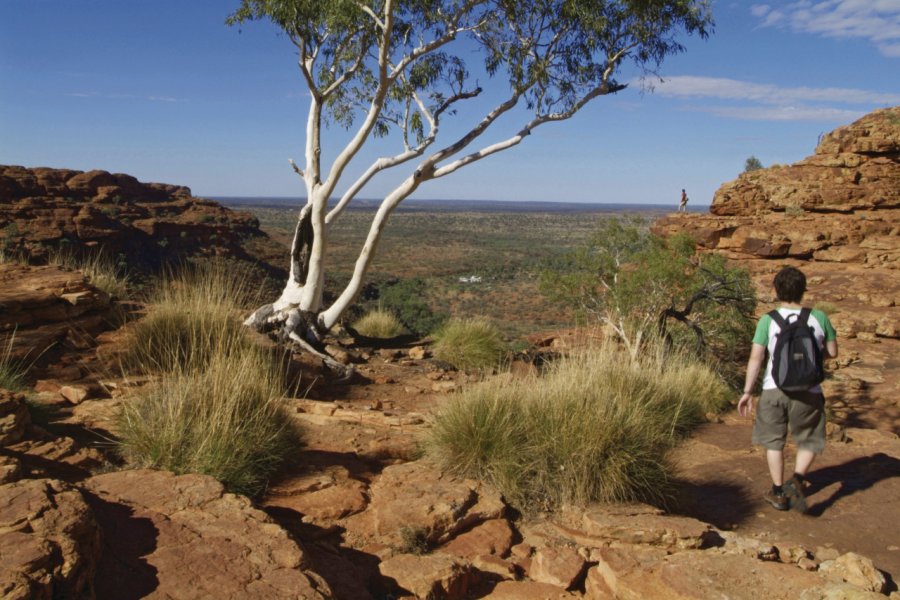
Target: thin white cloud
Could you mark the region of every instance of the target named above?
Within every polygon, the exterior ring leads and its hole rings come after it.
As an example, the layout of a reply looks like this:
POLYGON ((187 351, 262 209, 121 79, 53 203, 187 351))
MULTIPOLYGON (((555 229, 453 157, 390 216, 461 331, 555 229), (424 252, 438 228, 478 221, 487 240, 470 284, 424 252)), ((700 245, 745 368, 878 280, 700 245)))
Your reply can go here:
POLYGON ((655 93, 665 96, 687 98, 712 98, 751 101, 765 104, 784 105, 800 102, 820 102, 882 105, 887 104, 900 104, 900 94, 885 93, 847 88, 781 87, 771 84, 761 84, 731 79, 693 76, 673 76, 654 84, 655 93))
POLYGON ((853 38, 867 39, 875 45, 883 55, 894 58, 900 55, 900 3, 896 0, 801 0, 789 3, 776 9, 766 4, 755 4, 750 7, 751 15, 761 20, 761 27, 782 27, 797 32, 844 39, 853 38))
POLYGON ((749 120, 790 121, 814 121, 845 122, 855 120, 876 107, 900 104, 900 94, 887 93, 847 88, 782 87, 778 85, 749 82, 732 79, 696 76, 673 76, 654 84, 653 89, 657 95, 685 101, 721 101, 722 105, 697 104, 684 106, 685 110, 705 112, 726 118, 749 120))
POLYGON ((713 114, 721 117, 744 120, 775 121, 820 121, 851 122, 860 118, 867 112, 824 107, 806 106, 800 105, 798 106, 765 106, 725 107, 721 106, 699 107, 693 107, 689 110, 713 114))

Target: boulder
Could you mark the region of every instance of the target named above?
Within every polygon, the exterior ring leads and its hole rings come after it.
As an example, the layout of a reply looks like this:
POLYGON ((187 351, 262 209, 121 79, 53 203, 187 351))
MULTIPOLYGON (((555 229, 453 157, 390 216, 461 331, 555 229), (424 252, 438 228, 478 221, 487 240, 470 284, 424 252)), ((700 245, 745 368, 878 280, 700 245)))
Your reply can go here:
POLYGON ((823 562, 819 567, 820 572, 833 580, 846 582, 864 590, 878 593, 882 593, 886 589, 887 583, 885 577, 874 565, 871 559, 849 551, 832 561, 823 562))
POLYGON ((452 600, 461 600, 467 597, 468 591, 473 582, 472 572, 468 565, 457 558, 443 553, 428 555, 401 554, 381 562, 378 568, 383 576, 394 581, 400 592, 410 593, 419 599, 452 600))
POLYGON ((388 545, 402 545, 402 531, 418 530, 429 544, 442 544, 458 533, 485 521, 501 518, 505 510, 505 505, 497 492, 473 480, 464 479, 444 473, 422 460, 386 467, 370 489, 371 500, 370 509, 373 517, 375 533, 388 545))
POLYGON ((538 550, 534 556, 527 574, 532 580, 553 585, 566 589, 570 589, 580 582, 586 563, 584 559, 573 549, 566 547, 555 548, 551 547, 546 547, 538 550))

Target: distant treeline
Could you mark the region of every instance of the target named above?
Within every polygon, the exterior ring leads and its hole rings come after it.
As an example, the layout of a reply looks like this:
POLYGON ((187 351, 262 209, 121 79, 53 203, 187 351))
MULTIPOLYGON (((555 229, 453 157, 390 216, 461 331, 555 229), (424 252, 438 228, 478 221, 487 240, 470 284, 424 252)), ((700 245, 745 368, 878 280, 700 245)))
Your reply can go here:
MULTIPOLYGON (((667 213, 673 210, 673 204, 583 203, 573 202, 517 201, 473 200, 452 200, 437 199, 433 200, 407 200, 400 204, 397 210, 416 211, 449 211, 526 212, 583 213, 667 213)), ((227 206, 250 206, 266 208, 282 208, 302 205, 303 199, 286 197, 212 197, 210 198, 227 206)), ((381 201, 362 199, 354 202, 348 209, 363 210, 376 210, 381 201)))

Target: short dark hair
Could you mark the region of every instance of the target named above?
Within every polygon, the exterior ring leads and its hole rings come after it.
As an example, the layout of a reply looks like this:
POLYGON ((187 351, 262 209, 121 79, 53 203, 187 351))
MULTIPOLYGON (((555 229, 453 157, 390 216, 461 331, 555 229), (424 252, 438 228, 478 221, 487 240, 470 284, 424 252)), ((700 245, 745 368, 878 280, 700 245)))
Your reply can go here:
POLYGON ((800 302, 806 290, 806 277, 800 270, 794 267, 789 266, 781 269, 776 275, 774 279, 774 285, 778 300, 786 302, 800 302))

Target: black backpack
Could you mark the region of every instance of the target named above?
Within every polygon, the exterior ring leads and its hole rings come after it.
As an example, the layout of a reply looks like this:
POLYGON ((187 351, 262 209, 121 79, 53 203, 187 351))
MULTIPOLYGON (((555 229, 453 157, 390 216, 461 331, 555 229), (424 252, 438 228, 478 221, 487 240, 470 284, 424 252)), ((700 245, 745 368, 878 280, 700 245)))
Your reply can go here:
POLYGON ((781 330, 776 336, 776 342, 772 358, 773 362, 772 374, 777 387, 784 391, 806 391, 822 382, 825 378, 822 352, 816 340, 813 327, 808 324, 811 312, 810 308, 802 308, 799 315, 789 315, 786 321, 775 309, 768 313, 779 326, 781 330))

